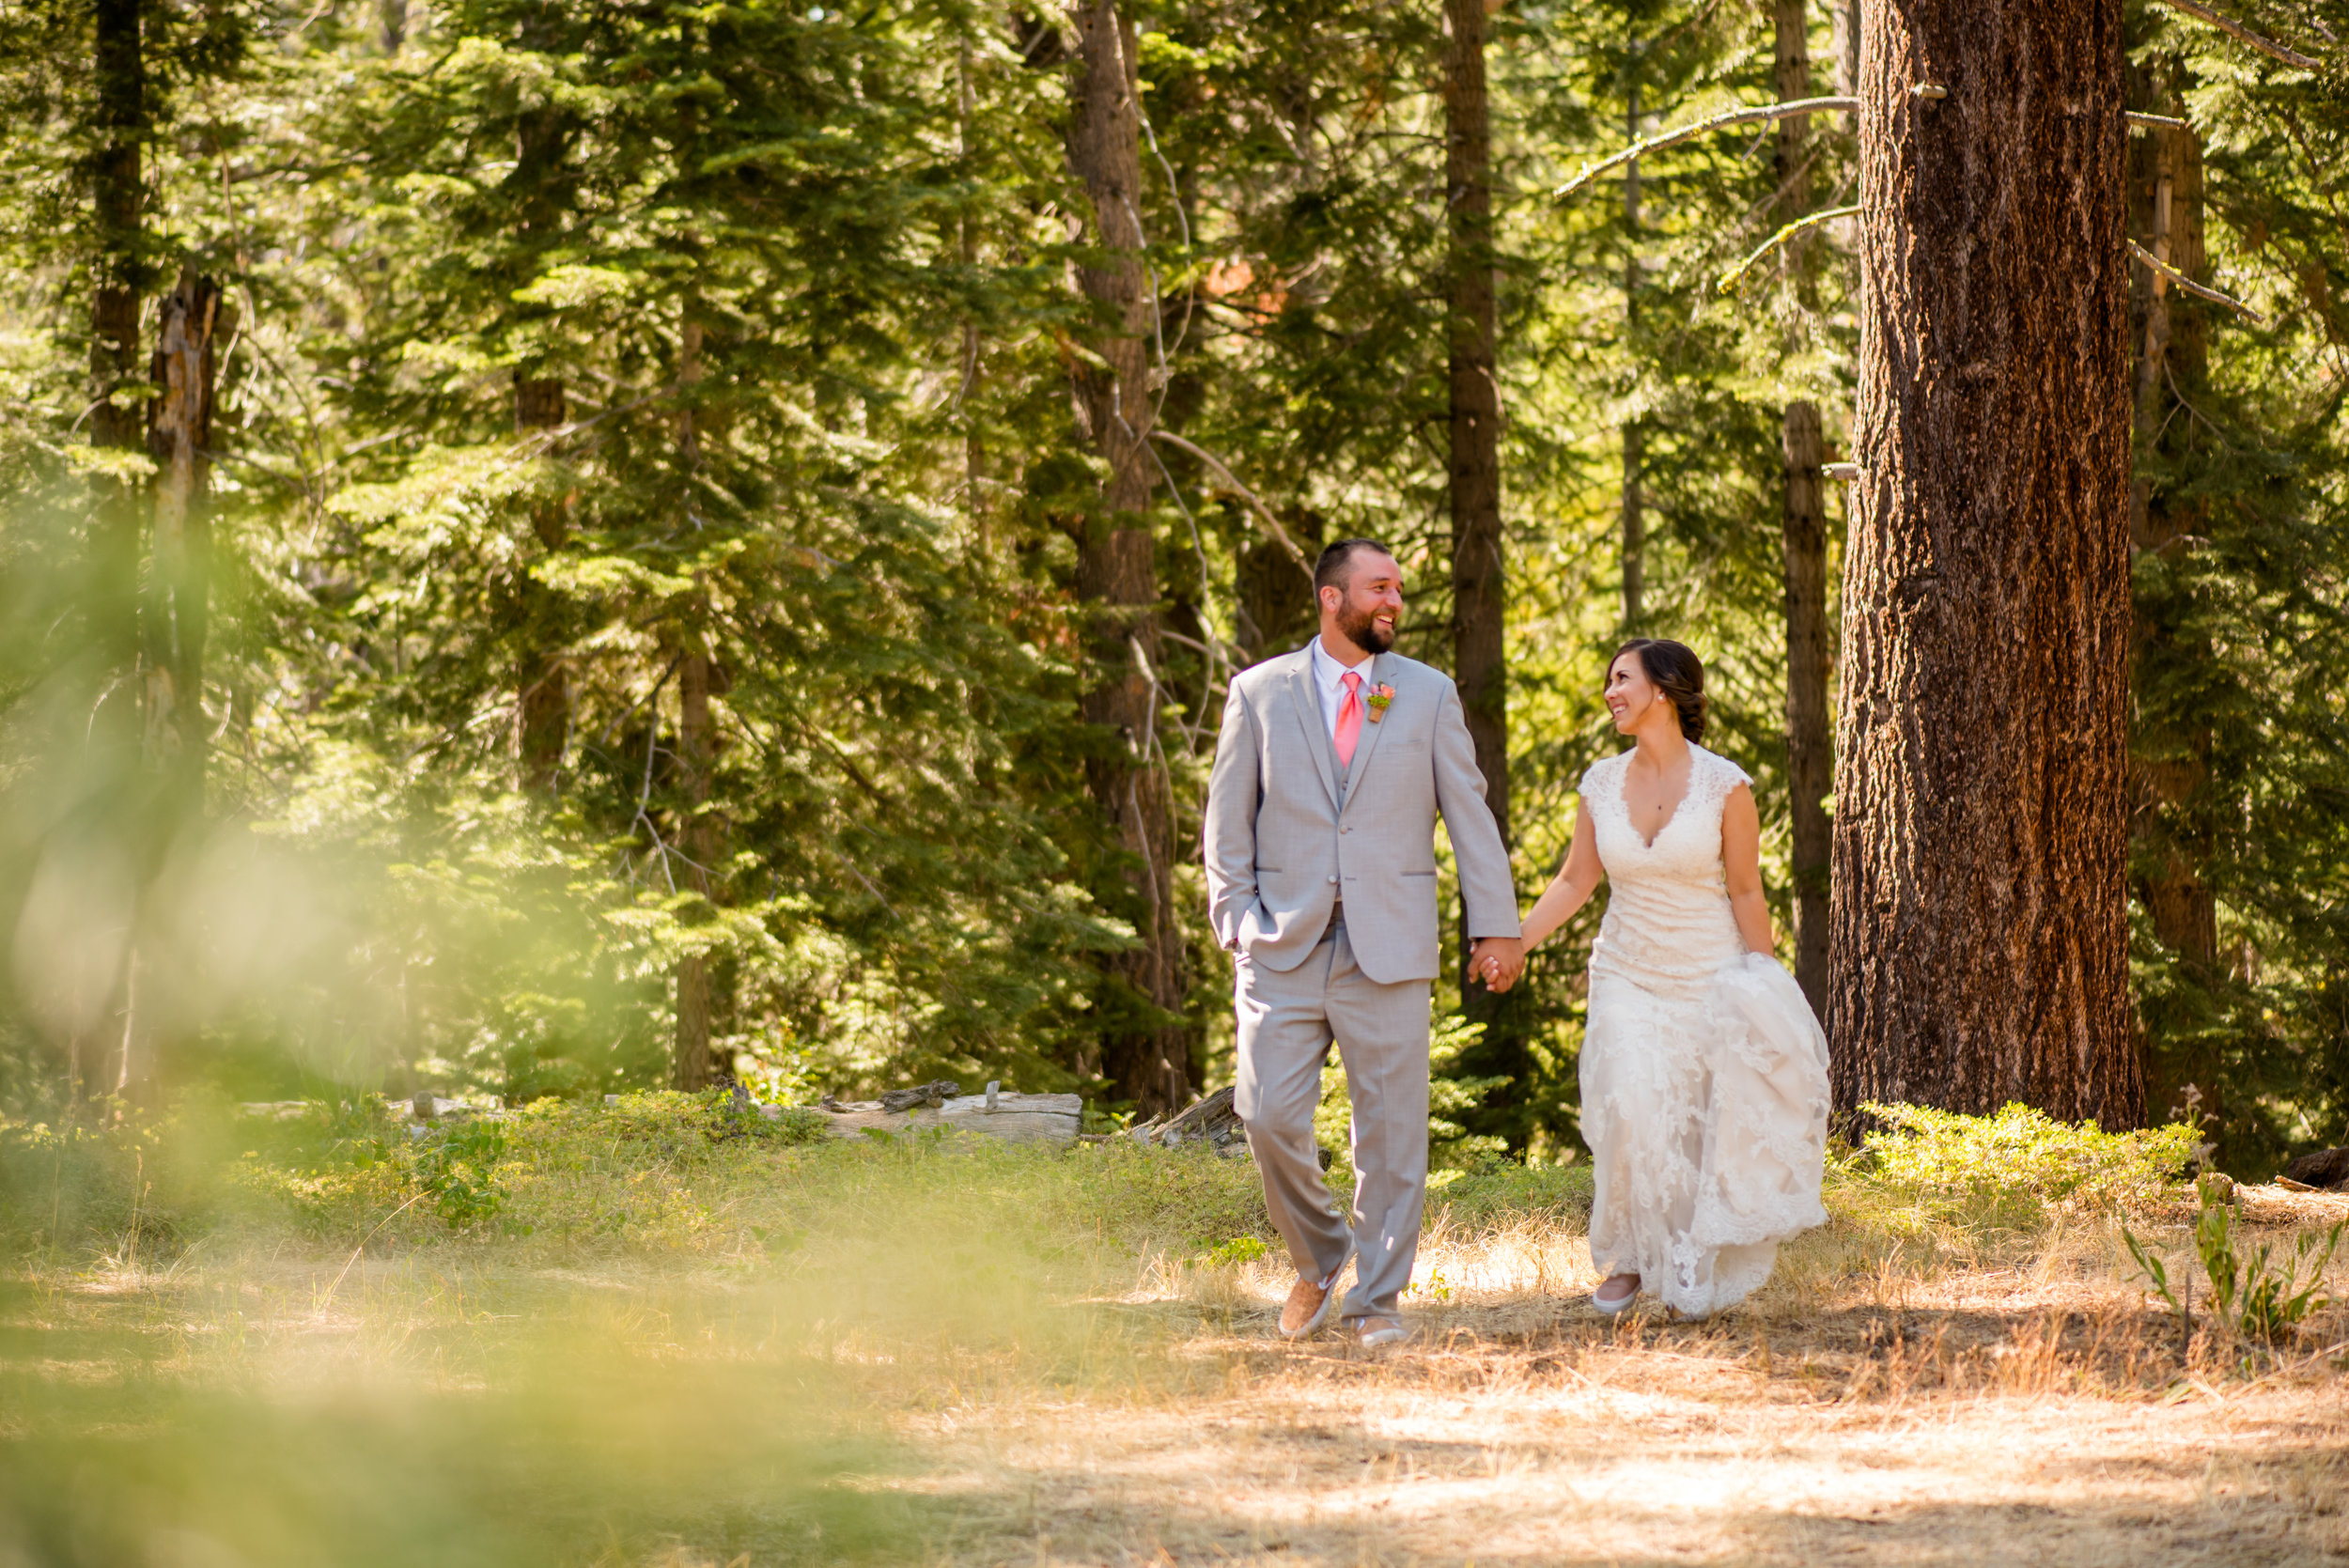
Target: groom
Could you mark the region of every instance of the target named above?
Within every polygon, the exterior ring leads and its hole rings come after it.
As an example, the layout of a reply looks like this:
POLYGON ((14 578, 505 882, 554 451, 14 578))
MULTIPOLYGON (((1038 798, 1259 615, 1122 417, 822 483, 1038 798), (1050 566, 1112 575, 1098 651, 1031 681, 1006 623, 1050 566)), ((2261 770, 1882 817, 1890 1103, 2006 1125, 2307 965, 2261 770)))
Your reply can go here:
POLYGON ((1299 1276, 1281 1313, 1282 1334, 1296 1339, 1321 1327, 1348 1257, 1360 1257, 1342 1319, 1365 1346, 1405 1339, 1396 1303, 1413 1265, 1427 1173, 1430 984, 1439 969, 1434 828, 1439 810, 1449 830, 1467 908, 1472 970, 1505 987, 1523 967, 1515 886, 1454 683, 1438 671, 1391 651, 1402 605, 1400 567, 1381 544, 1351 538, 1326 549, 1314 571, 1321 629, 1306 648, 1261 662, 1233 677, 1214 763, 1204 835, 1211 918, 1220 941, 1237 955, 1237 1102, 1273 1219, 1299 1276), (1350 1226, 1337 1215, 1320 1171, 1313 1127, 1321 1068, 1333 1039, 1345 1064, 1352 1106, 1355 1189, 1350 1226))

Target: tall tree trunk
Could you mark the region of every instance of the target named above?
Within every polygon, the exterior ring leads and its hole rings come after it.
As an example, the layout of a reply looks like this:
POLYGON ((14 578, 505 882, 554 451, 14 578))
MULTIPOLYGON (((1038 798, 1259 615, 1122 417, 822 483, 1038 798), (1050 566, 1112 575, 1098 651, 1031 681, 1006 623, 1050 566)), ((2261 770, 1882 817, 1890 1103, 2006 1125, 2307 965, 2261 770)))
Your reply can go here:
POLYGON ((1489 176, 1490 141, 1486 73, 1484 0, 1446 0, 1447 243, 1449 303, 1449 496, 1453 539, 1455 673, 1490 808, 1508 840, 1509 806, 1504 627, 1505 589, 1501 511, 1500 407, 1495 371, 1496 314, 1489 176))
MULTIPOLYGON (((1848 98, 1858 95, 1863 34, 1862 0, 1831 0, 1830 66, 1835 95, 1848 98)), ((1827 226, 1837 249, 1856 255, 1858 248, 1858 226, 1856 218, 1846 217, 1835 220, 1827 226)))
MULTIPOLYGON (((556 789, 568 744, 571 708, 569 669, 562 629, 564 607, 560 596, 534 581, 521 567, 515 581, 522 646, 517 673, 519 706, 519 772, 524 789, 549 796, 556 789)), ((559 241, 569 195, 566 161, 568 132, 563 111, 551 102, 524 107, 516 118, 514 168, 508 178, 521 210, 515 237, 524 260, 510 287, 530 282, 531 262, 559 241)), ((528 363, 514 371, 513 411, 516 432, 535 458, 550 456, 553 440, 541 433, 560 428, 568 419, 564 380, 545 374, 545 366, 528 363)), ((550 555, 563 548, 568 538, 568 511, 560 497, 541 492, 529 500, 529 521, 540 550, 550 555)), ((543 52, 557 48, 556 12, 543 1, 521 22, 522 46, 543 52)))
MULTIPOLYGON (((92 8, 96 150, 90 164, 93 241, 90 329, 91 407, 86 425, 94 447, 133 453, 143 448, 146 394, 139 337, 141 297, 147 275, 142 206, 142 147, 150 128, 144 58, 142 0, 95 0, 92 8)), ((138 480, 97 482, 89 544, 92 560, 91 633, 109 677, 90 731, 100 768, 128 789, 139 776, 144 688, 140 668, 140 588, 146 489, 138 480)), ((69 1078, 82 1079, 85 1064, 97 1068, 90 1080, 133 1101, 146 1098, 153 1065, 139 1004, 139 917, 134 904, 120 972, 112 980, 110 1004, 69 1041, 69 1078)), ((116 813, 141 863, 139 904, 169 834, 150 801, 127 800, 116 813)))
MULTIPOLYGON (((709 797, 714 752, 709 706, 711 667, 706 650, 690 644, 678 660, 679 710, 677 759, 685 806, 677 831, 677 848, 684 862, 682 882, 708 898, 714 893, 707 869, 712 864, 713 834, 703 815, 709 797)), ((677 960, 673 1077, 676 1088, 695 1091, 712 1080, 710 959, 705 955, 691 955, 677 960)))
MULTIPOLYGON (((1489 805, 1505 845, 1511 841, 1505 629, 1506 593, 1501 506, 1500 404, 1496 376, 1497 322, 1490 181, 1490 129, 1486 62, 1486 0, 1446 0, 1445 90, 1449 420, 1449 496, 1453 539, 1453 668, 1489 805)), ((1513 999, 1476 986, 1469 970, 1465 899, 1460 908, 1460 986, 1464 1016, 1486 1029, 1464 1066, 1477 1077, 1506 1077, 1474 1130, 1498 1133, 1521 1147, 1530 1130, 1525 1095, 1533 1068, 1513 999)))
MULTIPOLYGON (((1810 96, 1811 83, 1807 0, 1774 0, 1774 85, 1779 101, 1799 101, 1810 96)), ((1810 116, 1788 116, 1776 121, 1775 171, 1780 181, 1779 210, 1787 222, 1810 212, 1813 188, 1809 170, 1810 116)), ((1809 235, 1797 235, 1781 249, 1781 264, 1790 278, 1803 279, 1809 235)))
POLYGON ((1863 27, 1863 0, 1831 0, 1831 43, 1833 82, 1836 95, 1845 97, 1856 96, 1859 89, 1863 27))
POLYGON ((1140 941, 1113 963, 1112 983, 1128 994, 1104 1009, 1103 1069, 1118 1094, 1151 1114, 1189 1102, 1189 1041, 1179 1017, 1187 989, 1186 956, 1174 899, 1174 803, 1159 732, 1159 589, 1148 514, 1154 468, 1145 444, 1152 413, 1146 349, 1158 305, 1145 287, 1139 211, 1142 200, 1136 34, 1112 0, 1083 0, 1068 11, 1072 48, 1065 152, 1093 208, 1095 257, 1077 269, 1079 287, 1109 325, 1070 365, 1079 419, 1107 471, 1097 510, 1083 521, 1078 541, 1076 590, 1089 611, 1090 683, 1080 702, 1083 718, 1116 737, 1088 762, 1088 783, 1127 860, 1120 892, 1140 941))
POLYGON ((87 423, 94 446, 133 450, 141 444, 142 406, 138 334, 141 290, 144 279, 141 150, 148 121, 142 38, 143 0, 95 0, 92 9, 98 148, 91 164, 94 230, 91 368, 95 401, 87 423))
POLYGON ((183 269, 173 291, 163 298, 152 370, 154 396, 149 411, 148 445, 157 472, 153 486, 150 581, 144 648, 147 749, 151 761, 175 780, 182 810, 201 811, 206 728, 201 700, 203 658, 208 625, 210 547, 209 521, 209 454, 215 380, 215 342, 223 313, 222 293, 210 278, 183 269))
MULTIPOLYGON (((1627 413, 1621 427, 1621 481, 1620 536, 1623 622, 1626 634, 1638 631, 1642 622, 1645 527, 1642 482, 1645 443, 1634 397, 1635 410, 1627 413)), ((1626 252, 1624 279, 1625 334, 1636 363, 1637 299, 1641 269, 1638 249, 1641 230, 1641 178, 1638 159, 1626 164, 1623 200, 1626 252)), ((1638 142, 1641 124, 1640 87, 1636 75, 1627 86, 1626 122, 1628 140, 1638 142)), ((1638 41, 1634 39, 1631 51, 1636 63, 1638 41)), ((1635 390, 1639 372, 1632 371, 1635 390)))
MULTIPOLYGON (((523 573, 518 573, 517 588, 525 630, 519 691, 521 777, 525 789, 550 796, 556 788, 568 743, 571 706, 568 665, 559 632, 561 598, 523 573)), ((529 377, 516 372, 512 405, 517 436, 525 440, 560 427, 567 420, 566 386, 561 379, 529 377)), ((560 497, 535 494, 528 503, 532 531, 541 550, 550 555, 562 548, 568 536, 568 521, 560 497)))
MULTIPOLYGON (((972 401, 977 394, 981 361, 981 335, 976 320, 966 318, 961 326, 960 385, 958 399, 963 425, 965 502, 971 529, 971 563, 983 572, 990 567, 991 555, 984 492, 984 457, 977 412, 972 401)), ((974 152, 976 95, 972 51, 967 41, 959 49, 957 77, 957 137, 963 178, 975 185, 979 178, 974 152)), ((979 238, 977 225, 967 212, 958 221, 959 256, 967 280, 976 277, 979 254, 979 238)))
MULTIPOLYGON (((1235 554, 1236 641, 1249 664, 1301 646, 1317 629, 1318 613, 1309 573, 1277 541, 1264 536, 1254 520, 1242 511, 1237 520, 1235 554)), ((1310 561, 1325 539, 1327 520, 1308 507, 1288 507, 1282 520, 1285 531, 1310 561)))
MULTIPOLYGON (((1831 785, 1832 749, 1828 694, 1829 664, 1826 588, 1827 536, 1822 474, 1824 442, 1818 408, 1807 401, 1791 401, 1783 411, 1781 439, 1783 460, 1781 534, 1787 667, 1785 707, 1796 977, 1814 1009, 1825 1010, 1828 990, 1829 845, 1826 800, 1831 785)), ((1776 92, 1781 102, 1807 98, 1812 87, 1806 0, 1775 0, 1776 92)), ((1788 220, 1809 212, 1812 202, 1808 116, 1789 116, 1778 121, 1776 157, 1782 213, 1788 220)), ((1813 301, 1809 256, 1799 238, 1781 257, 1795 306, 1787 315, 1795 322, 1813 301)), ((1800 349, 1800 332, 1790 327, 1786 347, 1790 360, 1800 349)))
POLYGON ((2061 1116, 2130 1126, 2142 1120, 2142 1083, 2131 1040, 2125 946, 2128 428, 2122 0, 1967 0, 1937 7, 1867 0, 1859 132, 1864 284, 1857 507, 1847 553, 1835 813, 1832 1017, 1837 1106, 1896 1099, 1980 1113, 2018 1099, 2061 1116), (1916 98, 1918 83, 1946 85, 1946 100, 1916 98))
POLYGON ((1828 1003, 1830 918, 1830 826, 1825 804, 1832 785, 1833 756, 1828 703, 1829 657, 1826 596, 1826 532, 1822 472, 1824 443, 1820 415, 1814 403, 1789 402, 1781 421, 1784 471, 1782 542, 1787 660, 1785 709, 1797 980, 1814 1008, 1824 1013, 1828 1003))
MULTIPOLYGON (((2214 737, 2206 721, 2174 735, 2145 737, 2137 795, 2150 809, 2139 815, 2139 826, 2155 848, 2155 866, 2140 879, 2139 891, 2158 939, 2178 955, 2208 970, 2218 958, 2215 897, 2201 872, 2213 849, 2208 834, 2188 821, 2163 832, 2151 818, 2173 813, 2188 818, 2207 782, 2214 737)), ((2154 255, 2191 277, 2207 272, 2201 212, 2201 162, 2192 131, 2158 130, 2144 138, 2140 163, 2151 165, 2137 187, 2143 194, 2143 243, 2154 255)), ((2207 351, 2199 314, 2174 322, 2169 280, 2147 271, 2136 405, 2139 436, 2151 447, 2180 396, 2190 399, 2207 376, 2207 351)), ((2200 506, 2157 494, 2140 478, 2131 486, 2132 547, 2139 551, 2169 551, 2186 549, 2200 521, 2200 506)), ((2141 657, 2186 657, 2200 662, 2211 657, 2208 641, 2191 629, 2169 625, 2150 605, 2138 615, 2137 639, 2141 657)))
MULTIPOLYGON (((94 447, 131 452, 142 447, 145 395, 138 338, 144 281, 141 150, 148 128, 140 0, 97 0, 93 7, 97 149, 91 164, 94 254, 90 325, 91 411, 86 424, 94 447)), ((134 733, 135 686, 132 676, 138 659, 138 584, 142 536, 139 486, 127 481, 101 482, 93 550, 99 565, 94 630, 118 680, 102 708, 116 722, 103 727, 119 736, 134 733)))
MULTIPOLYGON (((2176 698, 2179 672, 2210 668, 2214 650, 2198 624, 2193 595, 2169 573, 2143 573, 2135 604, 2134 673, 2140 689, 2135 705, 2131 788, 2134 891, 2160 944, 2175 955, 2187 981, 2206 986, 2221 980, 2215 892, 2204 875, 2217 849, 2216 809, 2208 789, 2215 736, 2206 715, 2176 698)), ((2137 351, 2136 441, 2140 463, 2191 464, 2198 442, 2179 405, 2200 402, 2207 376, 2207 345, 2201 310, 2177 307, 2167 277, 2143 268, 2137 272, 2131 336, 2137 351)), ((2193 131, 2158 129, 2131 140, 2132 231, 2148 251, 2192 278, 2205 275, 2201 158, 2193 131)), ((2188 470, 2187 482, 2156 489, 2141 471, 2130 489, 2132 551, 2182 558, 2206 530, 2188 470)), ((2149 1113, 2166 1114, 2197 1091, 2201 1110, 2227 1125, 2215 1053, 2190 1047, 2147 1056, 2149 1113)), ((2142 85, 2140 107, 2167 115, 2184 113, 2178 95, 2154 85, 2179 69, 2174 62, 2142 85)))
MULTIPOLYGON (((712 873, 723 862, 725 834, 709 808, 718 747, 709 706, 716 669, 708 650, 708 602, 698 591, 691 600, 677 666, 679 710, 677 762, 685 803, 677 832, 688 885, 705 900, 715 901, 722 893, 712 873)), ((672 1075, 677 1089, 699 1089, 731 1070, 712 1055, 712 1018, 715 1011, 731 1013, 730 997, 713 997, 713 980, 720 969, 708 955, 680 957, 676 972, 677 1010, 672 1075)), ((703 380, 704 327, 695 316, 699 302, 689 294, 681 325, 678 381, 687 400, 677 415, 678 459, 689 489, 701 461, 702 432, 692 399, 703 380)))

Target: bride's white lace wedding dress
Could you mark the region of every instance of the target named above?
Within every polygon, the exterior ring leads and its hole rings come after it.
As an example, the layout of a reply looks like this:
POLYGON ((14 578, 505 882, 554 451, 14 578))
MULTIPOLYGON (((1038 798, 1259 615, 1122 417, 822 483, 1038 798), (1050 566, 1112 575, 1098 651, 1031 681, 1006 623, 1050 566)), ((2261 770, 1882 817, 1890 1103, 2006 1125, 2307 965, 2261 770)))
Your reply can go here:
POLYGON ((1722 807, 1733 788, 1751 781, 1736 765, 1693 745, 1688 793, 1651 844, 1632 826, 1623 791, 1630 752, 1594 764, 1580 784, 1610 895, 1592 954, 1586 1032, 1579 1061, 1582 1134, 1594 1153, 1595 1189, 1589 1236, 1599 1277, 1638 1273, 1643 1289, 1683 1312, 1704 1316, 1739 1301, 1769 1277, 1779 1242, 1826 1220, 1819 1196, 1828 1107, 1828 1052, 1823 1032, 1793 978, 1771 957, 1747 952, 1728 901, 1722 860, 1722 807))

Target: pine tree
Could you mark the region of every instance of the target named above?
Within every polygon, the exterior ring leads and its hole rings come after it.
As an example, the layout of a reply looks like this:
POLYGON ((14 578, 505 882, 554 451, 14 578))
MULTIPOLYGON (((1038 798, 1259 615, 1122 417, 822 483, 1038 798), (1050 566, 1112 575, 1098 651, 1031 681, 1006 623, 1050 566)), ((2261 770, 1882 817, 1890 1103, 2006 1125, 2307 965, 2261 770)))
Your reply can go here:
POLYGON ((2144 1114, 2142 1080, 2129 1025, 2124 900, 2127 600, 2124 186, 2121 19, 2118 2, 2061 10, 1983 0, 1922 16, 1871 3, 1859 117, 1865 309, 1855 517, 1846 570, 1835 821, 1832 1026, 1837 1105, 1892 1099, 1983 1113, 2018 1098, 2061 1116, 2134 1126, 2144 1114))

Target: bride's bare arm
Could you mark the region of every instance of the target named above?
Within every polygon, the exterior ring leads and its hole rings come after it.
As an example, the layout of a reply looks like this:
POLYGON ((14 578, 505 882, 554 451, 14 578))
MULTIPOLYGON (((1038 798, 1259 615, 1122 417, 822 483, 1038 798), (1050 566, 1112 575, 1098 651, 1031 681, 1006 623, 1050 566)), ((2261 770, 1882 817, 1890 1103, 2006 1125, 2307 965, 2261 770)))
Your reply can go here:
POLYGON ((1579 911, 1594 893, 1603 874, 1586 805, 1579 806, 1569 851, 1560 870, 1522 923, 1524 951, 1531 952, 1579 911))
POLYGON ((1750 952, 1767 955, 1775 953, 1772 928, 1759 865, 1759 815, 1750 789, 1741 784, 1730 792, 1724 806, 1722 825, 1722 856, 1728 893, 1738 930, 1750 952))

